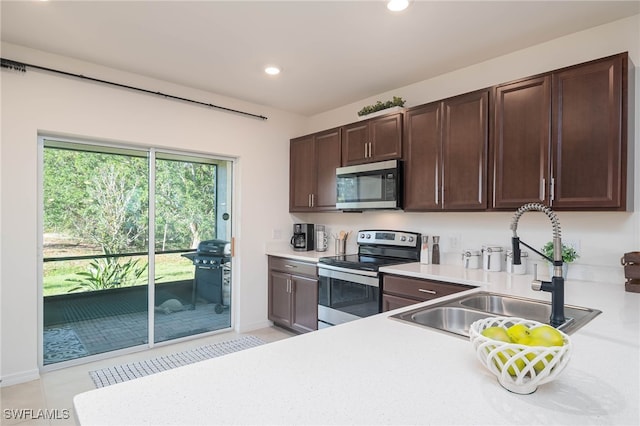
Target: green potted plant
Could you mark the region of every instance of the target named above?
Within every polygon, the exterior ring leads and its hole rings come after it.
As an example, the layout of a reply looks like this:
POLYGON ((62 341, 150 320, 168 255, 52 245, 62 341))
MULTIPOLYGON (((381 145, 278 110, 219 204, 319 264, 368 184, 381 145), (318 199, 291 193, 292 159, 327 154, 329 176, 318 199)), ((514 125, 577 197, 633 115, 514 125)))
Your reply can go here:
MULTIPOLYGON (((577 252, 573 247, 562 244, 563 275, 565 279, 567 275, 568 264, 576 260, 580 256, 577 252)), ((549 240, 543 247, 541 251, 544 255, 553 260, 554 253, 553 252, 553 242, 549 240)), ((549 262, 550 271, 550 275, 553 275, 553 265, 549 262)))
POLYGON ((372 113, 395 107, 403 107, 406 101, 399 97, 394 96, 392 100, 389 100, 385 102, 377 101, 375 104, 366 106, 364 107, 357 113, 359 117, 363 117, 372 113))

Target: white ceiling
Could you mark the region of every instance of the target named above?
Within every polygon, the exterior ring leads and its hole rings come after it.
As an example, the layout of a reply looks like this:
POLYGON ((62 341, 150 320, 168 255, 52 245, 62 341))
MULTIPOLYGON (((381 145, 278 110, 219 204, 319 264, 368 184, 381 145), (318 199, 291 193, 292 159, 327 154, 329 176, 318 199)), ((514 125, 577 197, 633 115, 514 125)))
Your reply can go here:
POLYGON ((305 115, 312 115, 578 31, 640 13, 640 1, 413 1, 406 11, 395 14, 387 10, 383 1, 78 1, 1 1, 1 37, 3 41, 71 57, 305 115), (263 73, 266 64, 278 64, 283 72, 275 78, 263 73))

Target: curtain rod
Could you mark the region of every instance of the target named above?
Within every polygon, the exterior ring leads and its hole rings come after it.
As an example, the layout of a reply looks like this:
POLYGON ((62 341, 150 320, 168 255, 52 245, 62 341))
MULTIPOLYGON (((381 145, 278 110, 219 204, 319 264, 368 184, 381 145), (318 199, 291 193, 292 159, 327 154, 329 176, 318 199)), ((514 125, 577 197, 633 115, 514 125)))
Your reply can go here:
POLYGON ((67 76, 88 80, 95 82, 118 87, 155 95, 167 98, 196 104, 229 112, 243 115, 264 120, 267 120, 267 117, 217 105, 203 102, 181 97, 131 86, 91 77, 50 68, 29 64, 19 62, 4 58, 0 58, 1 60, 0 67, 25 72, 27 67, 60 74, 67 76))

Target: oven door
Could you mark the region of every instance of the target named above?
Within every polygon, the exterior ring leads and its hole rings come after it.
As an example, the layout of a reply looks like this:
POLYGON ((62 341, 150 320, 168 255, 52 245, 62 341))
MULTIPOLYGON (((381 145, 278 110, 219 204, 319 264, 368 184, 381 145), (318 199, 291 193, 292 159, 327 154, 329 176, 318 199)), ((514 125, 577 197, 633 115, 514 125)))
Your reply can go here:
POLYGON ((351 321, 379 313, 381 308, 379 281, 377 272, 345 270, 341 268, 319 266, 318 271, 319 276, 318 321, 318 327, 323 328, 351 321))

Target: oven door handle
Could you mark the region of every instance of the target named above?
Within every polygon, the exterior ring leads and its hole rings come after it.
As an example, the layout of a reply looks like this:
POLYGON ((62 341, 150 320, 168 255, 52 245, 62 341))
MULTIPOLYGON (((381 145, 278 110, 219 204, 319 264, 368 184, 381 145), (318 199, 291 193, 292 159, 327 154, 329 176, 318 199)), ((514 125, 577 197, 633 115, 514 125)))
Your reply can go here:
POLYGON ((374 271, 363 270, 343 267, 330 265, 326 264, 322 264, 318 263, 318 271, 327 270, 336 271, 352 275, 357 275, 373 277, 377 278, 379 276, 378 272, 374 271))
MULTIPOLYGON (((331 268, 325 268, 323 264, 323 267, 318 267, 318 274, 320 277, 324 277, 341 280, 349 282, 353 282, 373 287, 379 287, 379 279, 376 272, 374 277, 368 274, 362 275, 358 273, 354 273, 353 270, 350 272, 345 272, 331 268)), ((369 271, 357 271, 360 272, 371 272, 369 271)))

